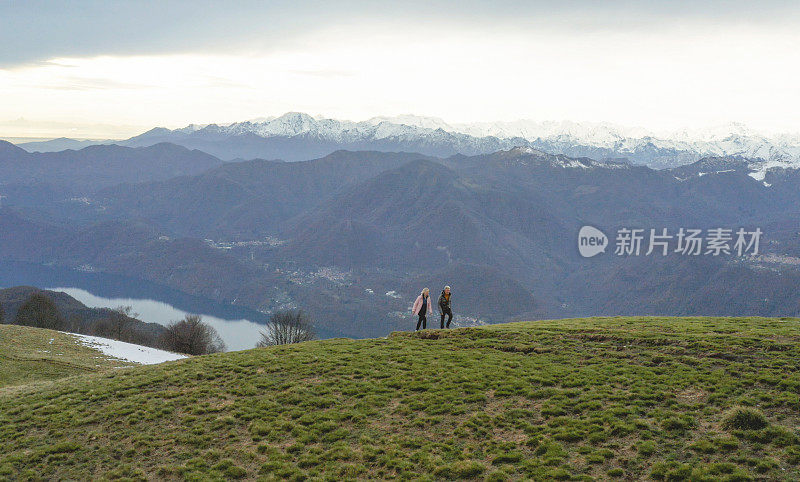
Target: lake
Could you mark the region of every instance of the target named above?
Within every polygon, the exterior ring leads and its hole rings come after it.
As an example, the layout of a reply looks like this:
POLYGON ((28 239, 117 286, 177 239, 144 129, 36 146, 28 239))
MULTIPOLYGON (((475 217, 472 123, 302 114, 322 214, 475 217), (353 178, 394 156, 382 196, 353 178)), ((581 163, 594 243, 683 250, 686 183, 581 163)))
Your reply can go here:
POLYGON ((215 328, 225 343, 228 351, 232 351, 253 348, 265 326, 246 319, 230 320, 216 317, 202 313, 191 313, 178 309, 167 303, 150 299, 122 298, 107 298, 96 295, 80 288, 68 287, 48 287, 47 290, 64 292, 91 308, 113 308, 121 306, 131 306, 133 311, 139 315, 135 317, 144 321, 166 325, 172 321, 183 319, 188 314, 199 314, 204 322, 215 328))
POLYGON ((194 296, 150 282, 121 276, 102 273, 88 273, 61 268, 20 262, 0 261, 0 287, 28 285, 66 293, 89 307, 115 308, 121 306, 130 306, 142 321, 162 324, 181 319, 187 314, 198 314, 206 322, 217 330, 229 351, 253 348, 260 337, 260 332, 265 329, 268 316, 255 310, 217 302, 194 296))

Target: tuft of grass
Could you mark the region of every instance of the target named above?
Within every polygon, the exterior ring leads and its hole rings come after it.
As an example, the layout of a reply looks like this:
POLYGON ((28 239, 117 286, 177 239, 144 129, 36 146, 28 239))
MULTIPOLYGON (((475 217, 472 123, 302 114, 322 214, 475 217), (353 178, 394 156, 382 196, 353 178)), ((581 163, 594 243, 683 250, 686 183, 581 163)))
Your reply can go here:
POLYGON ((618 468, 613 468, 607 471, 607 474, 609 477, 616 478, 622 477, 624 475, 624 471, 622 468, 616 467, 618 468))
POLYGON ((738 406, 727 411, 724 416, 722 422, 722 426, 727 430, 758 430, 767 427, 769 423, 764 414, 760 411, 754 408, 738 406))
POLYGON ((644 441, 637 445, 637 450, 639 454, 645 457, 649 457, 655 453, 656 449, 655 443, 651 441, 644 441))
POLYGON ((482 463, 473 460, 471 461, 462 461, 437 467, 433 472, 433 475, 440 478, 453 479, 469 479, 474 478, 484 473, 487 467, 482 463))

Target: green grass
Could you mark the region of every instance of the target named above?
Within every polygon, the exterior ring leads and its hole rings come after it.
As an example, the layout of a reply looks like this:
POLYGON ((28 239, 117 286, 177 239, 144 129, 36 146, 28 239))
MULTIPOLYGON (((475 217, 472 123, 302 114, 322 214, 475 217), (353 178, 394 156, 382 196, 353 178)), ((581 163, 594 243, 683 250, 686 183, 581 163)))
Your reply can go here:
POLYGON ((325 480, 399 478, 403 479, 548 480, 630 479, 701 480, 800 479, 800 322, 795 319, 737 318, 595 318, 521 323, 466 329, 394 334, 387 339, 322 341, 198 357, 162 364, 66 378, 0 396, 0 478, 19 479, 314 479, 325 480))
POLYGON ((0 325, 0 392, 4 391, 4 387, 15 386, 40 381, 52 380, 73 375, 105 371, 110 368, 131 365, 131 364, 107 357, 99 351, 79 344, 74 336, 56 331, 13 325, 0 325))

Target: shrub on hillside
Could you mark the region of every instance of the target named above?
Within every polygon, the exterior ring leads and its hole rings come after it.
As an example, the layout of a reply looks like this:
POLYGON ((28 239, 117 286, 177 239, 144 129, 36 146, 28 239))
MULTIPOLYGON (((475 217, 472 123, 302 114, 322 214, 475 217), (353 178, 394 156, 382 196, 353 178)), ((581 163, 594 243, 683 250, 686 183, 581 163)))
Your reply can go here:
POLYGON ((313 340, 317 337, 313 328, 313 324, 309 316, 301 310, 287 310, 285 311, 279 311, 273 314, 265 331, 261 333, 261 340, 257 343, 257 347, 290 344, 313 340))
POLYGON ((56 305, 49 297, 42 293, 33 293, 20 307, 17 312, 15 319, 14 324, 28 326, 58 330, 62 330, 65 325, 65 320, 56 305))
POLYGON ((5 322, 5 312, 1 304, 0 307, 0 324, 4 324, 5 322))
POLYGON ((199 315, 187 315, 184 319, 170 323, 160 338, 160 342, 163 348, 174 352, 192 355, 202 355, 212 353, 220 352, 225 350, 225 345, 216 330, 208 324, 204 323, 199 315))
POLYGON ((730 430, 758 430, 764 428, 769 424, 763 413, 756 409, 745 407, 734 407, 724 415, 722 424, 725 429, 730 430))

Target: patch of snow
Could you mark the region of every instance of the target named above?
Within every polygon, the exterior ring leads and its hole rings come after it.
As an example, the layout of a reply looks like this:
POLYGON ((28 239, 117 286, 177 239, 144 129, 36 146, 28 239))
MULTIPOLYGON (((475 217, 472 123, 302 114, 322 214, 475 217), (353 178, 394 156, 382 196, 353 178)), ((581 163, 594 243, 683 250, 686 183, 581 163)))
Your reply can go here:
MULTIPOLYGON (((603 168, 610 169, 630 169, 631 167, 629 164, 616 162, 606 162, 601 164, 603 168)), ((596 164, 598 163, 594 161, 592 161, 596 164)))
POLYGON ((714 174, 730 172, 735 172, 735 169, 728 169, 726 170, 722 170, 707 172, 700 172, 698 173, 698 177, 702 177, 702 176, 710 174, 714 174))
POLYGON ((180 129, 176 129, 176 131, 189 134, 195 132, 204 128, 208 126, 208 124, 189 124, 189 125, 185 127, 180 129))
POLYGON ((590 165, 587 165, 576 160, 571 160, 567 161, 563 161, 562 164, 563 167, 588 169, 589 168, 594 166, 590 165))
POLYGON ((748 174, 749 176, 758 181, 764 181, 767 171, 774 169, 796 169, 800 168, 800 162, 783 159, 777 160, 770 160, 759 162, 752 162, 749 167, 754 171, 748 174))
POLYGON ((146 365, 154 364, 186 358, 187 356, 153 348, 100 337, 79 334, 67 333, 77 338, 83 345, 100 351, 107 356, 130 362, 146 365))
POLYGON ((520 146, 509 150, 508 152, 518 154, 534 154, 539 155, 544 153, 539 150, 533 148, 529 146, 520 146))
POLYGON ((87 197, 73 197, 68 199, 67 198, 67 202, 70 202, 82 204, 87 206, 92 205, 93 201, 87 197))

